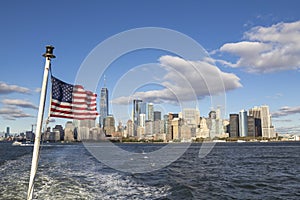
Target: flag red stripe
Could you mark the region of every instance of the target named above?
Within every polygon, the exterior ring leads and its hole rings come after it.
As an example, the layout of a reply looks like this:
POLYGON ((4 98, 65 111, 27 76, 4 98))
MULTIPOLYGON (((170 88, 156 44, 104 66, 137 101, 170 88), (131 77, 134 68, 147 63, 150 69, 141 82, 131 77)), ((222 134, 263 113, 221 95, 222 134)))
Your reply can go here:
POLYGON ((74 90, 73 93, 74 96, 76 94, 83 95, 81 94, 85 95, 89 95, 91 97, 97 97, 97 94, 94 93, 89 91, 84 91, 74 90))
POLYGON ((63 108, 76 109, 80 109, 84 108, 84 109, 88 108, 95 107, 96 110, 96 103, 90 104, 88 106, 86 105, 82 105, 82 103, 77 103, 74 105, 71 105, 75 103, 70 104, 72 103, 68 104, 70 105, 65 105, 58 103, 52 101, 51 104, 51 106, 54 106, 63 108), (75 105, 80 105, 84 106, 85 107, 80 107, 75 105))
POLYGON ((94 117, 78 117, 74 116, 72 117, 62 115, 50 114, 50 117, 67 118, 69 119, 72 118, 71 119, 86 120, 93 120, 96 118, 94 117))

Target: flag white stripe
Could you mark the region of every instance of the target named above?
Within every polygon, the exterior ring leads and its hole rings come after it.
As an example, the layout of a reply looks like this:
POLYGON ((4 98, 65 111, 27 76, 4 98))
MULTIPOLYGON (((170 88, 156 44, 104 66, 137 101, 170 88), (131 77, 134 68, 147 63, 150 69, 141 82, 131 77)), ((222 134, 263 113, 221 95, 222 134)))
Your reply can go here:
MULTIPOLYGON (((55 99, 52 99, 52 102, 58 104, 62 105, 63 106, 70 106, 75 108, 78 107, 85 108, 88 106, 85 104, 76 104, 65 102, 61 102, 55 99)), ((89 104, 95 104, 95 105, 91 106, 88 107, 91 108, 96 107, 96 103, 96 101, 92 103, 89 104)), ((79 102, 81 101, 77 101, 75 102, 79 102)))

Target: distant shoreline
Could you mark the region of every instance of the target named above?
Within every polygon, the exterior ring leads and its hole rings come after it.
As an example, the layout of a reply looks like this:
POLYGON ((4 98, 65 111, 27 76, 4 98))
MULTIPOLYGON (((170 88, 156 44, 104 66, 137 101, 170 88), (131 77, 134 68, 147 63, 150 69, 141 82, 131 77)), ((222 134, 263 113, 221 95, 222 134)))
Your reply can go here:
MULTIPOLYGON (((300 142, 300 141, 287 140, 281 141, 282 140, 274 141, 217 141, 210 140, 206 141, 202 141, 182 142, 156 142, 148 141, 150 142, 145 142, 135 141, 137 142, 129 141, 122 142, 120 141, 110 141, 111 143, 122 144, 184 144, 188 143, 195 144, 200 143, 198 144, 205 143, 249 143, 295 143, 300 142)), ((42 142, 40 143, 44 145, 49 144, 55 144, 68 145, 84 143, 100 143, 109 142, 109 140, 102 140, 100 141, 80 141, 66 142, 62 141, 54 142, 42 142)), ((28 143, 23 142, 23 145, 20 146, 33 146, 33 143, 34 142, 28 143), (32 145, 28 145, 28 144, 32 144, 32 145)), ((3 140, 5 141, 0 141, 0 143, 9 143, 13 144, 15 142, 13 141, 7 141, 3 140)))

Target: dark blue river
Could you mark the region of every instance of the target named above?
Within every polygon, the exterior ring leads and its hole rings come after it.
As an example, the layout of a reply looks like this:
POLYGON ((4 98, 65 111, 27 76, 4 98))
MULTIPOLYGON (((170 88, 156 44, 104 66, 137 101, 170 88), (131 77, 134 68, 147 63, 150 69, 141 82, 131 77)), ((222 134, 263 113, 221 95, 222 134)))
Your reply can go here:
MULTIPOLYGON (((83 144, 48 144, 42 147, 40 161, 35 185, 34 198, 43 200, 48 199, 58 200, 63 199, 125 199, 156 199, 160 200, 169 199, 294 199, 300 199, 300 142, 270 142, 268 143, 217 143, 210 153, 205 158, 199 158, 198 155, 201 144, 192 144, 188 150, 177 160, 170 165, 159 170, 146 173, 134 174, 117 171, 103 164, 92 156, 85 148, 83 144)), ((1 143, 0 144, 0 199, 8 200, 17 199, 26 199, 32 155, 32 147, 24 146, 13 146, 9 143, 1 143)), ((118 144, 122 149, 130 151, 143 152, 153 151, 162 147, 164 144, 118 144)))

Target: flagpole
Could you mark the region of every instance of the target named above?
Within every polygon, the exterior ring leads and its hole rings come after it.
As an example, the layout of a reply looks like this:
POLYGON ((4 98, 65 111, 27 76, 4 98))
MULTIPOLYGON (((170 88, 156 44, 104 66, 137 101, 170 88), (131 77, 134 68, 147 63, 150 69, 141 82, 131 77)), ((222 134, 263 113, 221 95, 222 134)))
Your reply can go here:
POLYGON ((35 139, 33 152, 31 169, 30 176, 28 191, 27 196, 27 200, 32 200, 33 196, 34 185, 34 181, 37 170, 38 164, 39 155, 39 151, 41 136, 41 132, 43 120, 45 103, 46 97, 48 78, 49 71, 51 64, 51 58, 55 58, 54 54, 53 56, 53 51, 54 47, 52 46, 46 46, 46 53, 42 55, 45 57, 45 64, 44 73, 41 92, 40 97, 39 109, 38 113, 36 130, 35 135, 35 139))

